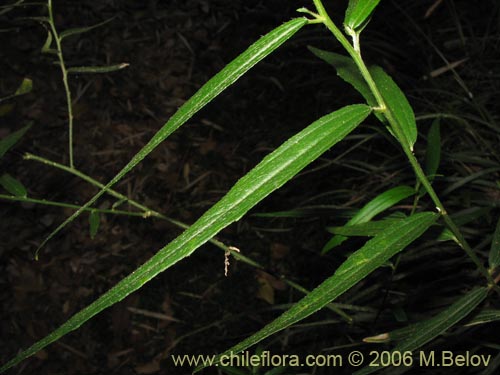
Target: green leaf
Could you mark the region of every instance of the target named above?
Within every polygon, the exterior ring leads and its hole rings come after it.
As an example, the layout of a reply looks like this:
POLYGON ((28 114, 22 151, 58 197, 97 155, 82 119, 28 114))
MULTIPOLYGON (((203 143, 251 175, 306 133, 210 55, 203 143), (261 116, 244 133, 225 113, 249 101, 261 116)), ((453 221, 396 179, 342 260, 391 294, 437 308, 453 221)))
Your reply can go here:
MULTIPOLYGON (((451 217, 456 225, 460 227, 488 214, 491 211, 492 207, 471 207, 473 208, 466 209, 451 215, 451 217)), ((447 241, 452 240, 456 242, 460 245, 458 241, 455 236, 450 229, 446 228, 440 233, 437 239, 439 241, 447 241)))
POLYGON ((53 53, 55 52, 51 47, 53 39, 53 36, 51 31, 49 30, 47 30, 47 37, 45 42, 41 49, 41 52, 44 53, 53 53))
POLYGON ((306 166, 347 135, 370 114, 371 108, 362 104, 349 106, 321 118, 288 140, 273 152, 267 156, 253 169, 236 183, 230 191, 198 220, 177 238, 163 248, 134 272, 122 280, 113 288, 90 305, 76 314, 60 327, 1 367, 0 372, 13 366, 78 327, 98 313, 122 299, 139 288, 158 274, 192 253, 200 246, 209 240, 225 227, 241 218, 246 212, 272 192, 280 187, 306 166))
POLYGON ((425 172, 428 177, 431 183, 437 172, 440 163, 441 149, 440 126, 440 119, 436 118, 433 122, 429 130, 427 138, 427 146, 425 158, 425 172))
POLYGON ((86 27, 83 27, 68 29, 60 33, 59 36, 60 40, 62 40, 67 37, 78 34, 81 34, 92 30, 102 26, 110 22, 116 18, 116 16, 114 16, 104 21, 94 25, 86 27))
POLYGON ((14 95, 17 96, 26 94, 32 91, 33 84, 31 79, 27 78, 24 78, 21 84, 16 91, 14 95))
POLYGON ((98 211, 94 210, 91 210, 89 214, 89 230, 91 239, 94 239, 98 231, 100 224, 100 215, 98 211))
POLYGON ((15 93, 10 95, 6 97, 0 98, 0 102, 2 102, 8 99, 10 99, 14 97, 24 95, 32 91, 33 84, 31 79, 25 77, 19 86, 16 90, 15 93))
POLYGON ((332 52, 322 50, 314 47, 308 46, 308 49, 316 56, 331 65, 335 68, 338 76, 351 85, 362 95, 370 106, 374 107, 378 106, 377 102, 370 89, 353 60, 351 58, 332 52))
MULTIPOLYGON (((403 185, 388 190, 382 193, 373 199, 357 212, 345 225, 348 226, 369 222, 372 218, 396 204, 402 200, 416 193, 415 190, 408 186, 403 185)), ((322 254, 324 254, 345 241, 347 237, 338 235, 333 237, 324 247, 322 250, 322 254)))
POLYGON ((68 73, 73 74, 78 74, 101 73, 106 73, 115 71, 120 70, 129 66, 129 64, 127 63, 119 63, 121 64, 117 64, 108 66, 93 66, 71 67, 67 69, 68 73))
POLYGON ((467 326, 471 326, 484 324, 492 322, 500 321, 500 310, 496 309, 484 309, 477 314, 469 321, 464 325, 467 326))
POLYGON ((186 102, 177 111, 169 120, 153 137, 129 162, 111 181, 83 206, 60 225, 44 240, 39 249, 57 233, 89 207, 110 188, 121 179, 172 133, 186 122, 196 113, 223 91, 232 84, 256 64, 272 52, 309 22, 306 18, 301 17, 291 20, 268 33, 253 44, 244 52, 237 57, 204 85, 186 102))
POLYGON ((344 23, 345 26, 352 30, 358 30, 359 28, 364 26, 367 20, 373 11, 380 1, 381 0, 350 0, 345 16, 344 23))
POLYGON ((0 185, 8 192, 13 195, 17 197, 26 197, 27 195, 27 191, 23 184, 19 181, 8 174, 3 174, 0 178, 0 185))
MULTIPOLYGON (((375 66, 370 68, 370 72, 388 108, 387 109, 401 127, 402 129, 402 137, 399 141, 413 151, 413 147, 417 139, 417 129, 415 117, 413 110, 404 94, 392 79, 383 69, 377 66, 375 66)), ((397 134, 396 130, 392 128, 393 134, 397 134)))
POLYGON ((350 237, 351 236, 365 236, 372 237, 377 235, 384 230, 388 226, 400 221, 400 219, 391 218, 387 218, 379 221, 371 221, 364 223, 352 225, 348 225, 339 227, 328 227, 327 230, 331 233, 342 236, 350 237))
POLYGON ((223 354, 238 353, 244 350, 277 332, 284 329, 297 322, 304 319, 320 309, 345 292, 372 272, 423 234, 436 219, 439 215, 429 212, 414 215, 388 227, 381 233, 369 241, 360 249, 355 252, 337 269, 335 273, 279 317, 256 333, 228 350, 223 354))
POLYGON ((4 156, 7 151, 19 141, 30 128, 32 124, 28 125, 0 140, 0 159, 4 156))
MULTIPOLYGON (((402 335, 408 336, 400 344, 396 346, 393 352, 397 352, 402 353, 406 351, 412 351, 421 347, 443 333, 466 317, 487 297, 488 292, 488 288, 484 287, 477 287, 463 296, 457 301, 439 314, 429 319, 404 328, 400 330, 395 331, 391 334, 393 339, 402 335)), ((382 364, 380 367, 367 367, 355 373, 355 375, 363 375, 371 373, 383 368, 382 364)))
POLYGON ((489 254, 489 266, 491 270, 493 270, 497 268, 500 264, 500 218, 497 224, 496 229, 494 233, 493 237, 489 254))
POLYGON ((20 20, 26 20, 39 22, 42 24, 50 24, 50 20, 48 17, 42 16, 30 16, 28 17, 21 17, 17 19, 20 20))

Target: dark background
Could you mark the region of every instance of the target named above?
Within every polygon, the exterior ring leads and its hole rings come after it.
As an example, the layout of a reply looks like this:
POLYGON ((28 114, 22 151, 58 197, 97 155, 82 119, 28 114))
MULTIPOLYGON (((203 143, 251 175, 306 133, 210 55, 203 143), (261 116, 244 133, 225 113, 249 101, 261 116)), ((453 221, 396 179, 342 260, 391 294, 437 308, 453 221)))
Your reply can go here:
MULTIPOLYGON (((172 368, 170 354, 216 354, 256 332, 302 296, 271 275, 283 275, 309 289, 332 274, 345 257, 364 242, 355 238, 324 257, 319 252, 330 236, 325 227, 344 224, 350 214, 379 193, 401 184, 415 185, 414 177, 395 141, 370 117, 360 128, 238 222, 221 232, 218 238, 266 266, 267 274, 233 259, 228 278, 224 277, 224 253, 210 244, 163 273, 135 293, 17 367, 10 373, 37 374, 109 374, 190 373, 190 368, 172 368), (300 218, 260 217, 255 214, 299 209, 300 218), (175 318, 173 322, 138 313, 137 309, 175 318)), ((296 8, 313 5, 306 1, 108 1, 54 1, 53 7, 58 30, 95 24, 111 17, 117 18, 100 28, 65 40, 63 46, 67 66, 102 65, 126 62, 131 66, 115 73, 70 76, 75 116, 75 167, 102 182, 108 181, 200 86, 259 37, 294 16, 296 8)), ((498 166, 499 4, 494 0, 476 2, 446 0, 430 11, 435 1, 382 1, 361 39, 365 61, 381 65, 403 89, 420 119, 416 156, 423 161, 430 115, 447 114, 442 122, 443 157, 436 186, 450 212, 483 209, 482 213, 463 230, 485 260, 498 211, 498 171, 486 172, 470 183, 449 191, 451 185, 474 173, 498 166), (431 73, 447 64, 467 58, 455 69, 433 77, 431 73)), ((311 45, 342 53, 341 48, 322 26, 308 26, 237 82, 170 137, 114 188, 170 217, 192 223, 268 153, 319 116, 363 99, 336 76, 334 69, 314 57, 305 47, 311 45)), ((35 248, 71 211, 46 206, 0 201, 0 267, 1 331, 0 354, 3 362, 45 335, 119 281, 181 232, 166 221, 103 215, 97 237, 90 240, 87 215, 83 215, 42 249, 39 262, 32 259, 35 248)), ((319 354, 390 349, 361 343, 363 338, 407 325, 438 313, 473 286, 483 282, 454 242, 428 243, 439 234, 439 228, 409 250, 393 275, 389 266, 380 269, 340 299, 355 322, 350 326, 329 310, 322 311, 293 328, 264 341, 262 348, 278 353, 319 354)), ((54 57, 39 53, 47 34, 42 26, 26 17, 43 15, 40 7, 19 8, 1 17, 0 98, 14 91, 24 76, 33 79, 34 92, 9 102, 14 105, 0 120, 1 138, 32 120, 34 124, 21 143, 1 160, 0 171, 12 174, 26 185, 30 196, 83 205, 97 190, 72 175, 23 158, 25 151, 67 164, 67 112, 61 76, 54 57)), ((466 329, 460 326, 425 348, 498 354, 498 325, 488 324, 466 329)), ((346 2, 325 2, 336 24, 341 24, 346 2)), ((426 369, 424 373, 478 373, 484 369, 463 368, 455 370, 426 369)), ((333 373, 329 368, 289 369, 290 373, 333 373)), ((110 196, 100 200, 99 207, 110 207, 115 201, 110 196)), ((409 199, 397 208, 409 214, 412 203, 409 199)), ((428 198, 423 198, 419 209, 434 209, 428 198)), ((491 296, 485 305, 498 307, 498 296, 491 296)), ((337 373, 352 373, 350 368, 342 368, 337 373)))

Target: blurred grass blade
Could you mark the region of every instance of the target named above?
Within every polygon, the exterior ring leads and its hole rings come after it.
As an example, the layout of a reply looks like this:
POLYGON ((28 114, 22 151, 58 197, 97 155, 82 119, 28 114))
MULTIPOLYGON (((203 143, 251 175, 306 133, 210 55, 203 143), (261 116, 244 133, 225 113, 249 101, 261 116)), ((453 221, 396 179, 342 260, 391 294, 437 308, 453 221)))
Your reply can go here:
POLYGON ((342 236, 350 237, 351 236, 363 236, 372 237, 377 235, 384 230, 388 226, 400 221, 400 219, 388 218, 378 221, 371 221, 364 223, 352 225, 348 225, 339 227, 328 227, 327 230, 331 233, 342 236))
POLYGON ((437 172, 440 163, 441 151, 440 124, 440 118, 436 118, 433 122, 429 130, 427 138, 427 146, 425 158, 425 172, 428 177, 430 182, 432 182, 437 172))
POLYGON ((26 94, 32 91, 33 84, 31 79, 27 78, 24 78, 21 84, 13 95, 18 96, 26 94))
POLYGON ((13 9, 17 6, 23 5, 22 3, 26 0, 19 0, 16 2, 11 4, 5 5, 0 6, 0 15, 1 15, 5 14, 13 9))
POLYGON ((413 152, 413 147, 417 139, 417 129, 415 117, 413 110, 404 94, 394 81, 392 79, 383 69, 377 66, 369 68, 373 78, 389 110, 395 119, 400 125, 402 129, 404 139, 399 140, 409 147, 413 152))
POLYGON ((79 312, 50 334, 11 360, 0 369, 0 373, 15 365, 84 323, 98 313, 117 302, 141 287, 158 274, 192 253, 200 246, 209 240, 225 227, 241 218, 247 211, 272 192, 280 187, 323 153, 346 136, 370 114, 372 108, 360 104, 346 107, 321 118, 288 140, 277 149, 266 157, 253 169, 236 183, 230 191, 217 203, 208 210, 200 219, 174 240, 163 248, 144 264, 89 306, 79 312))
POLYGON ((104 21, 94 25, 86 27, 83 27, 68 29, 64 31, 59 34, 59 39, 62 40, 67 37, 78 34, 81 34, 92 30, 102 26, 110 22, 116 18, 118 16, 114 16, 104 21))
POLYGON ((19 141, 30 128, 32 124, 29 124, 19 130, 12 133, 1 140, 0 141, 0 159, 4 156, 7 151, 19 141))
MULTIPOLYGON (((384 343, 392 341, 395 342, 400 342, 414 335, 421 330, 421 329, 426 323, 426 321, 422 321, 393 331, 369 337, 363 339, 363 342, 372 343, 384 343)), ((500 321, 500 310, 490 309, 484 309, 465 322, 462 326, 467 327, 500 321)))
MULTIPOLYGON (((378 104, 370 89, 353 60, 349 57, 335 53, 308 46, 308 49, 316 56, 335 68, 338 76, 346 82, 353 86, 364 98, 371 107, 377 107, 378 104)), ((380 122, 385 123, 386 120, 382 113, 377 111, 373 114, 378 118, 380 122)))
MULTIPOLYGON (((468 315, 487 297, 488 291, 488 287, 479 287, 470 291, 449 307, 437 315, 432 318, 415 324, 396 331, 392 335, 393 339, 402 334, 407 335, 411 335, 398 344, 392 352, 404 353, 402 352, 416 350, 443 333, 463 319, 468 315)), ((374 372, 383 368, 382 364, 380 367, 367 367, 355 373, 355 375, 364 375, 374 372)))
POLYGON ((98 231, 100 224, 100 215, 98 211, 94 210, 91 210, 89 214, 89 230, 91 239, 94 239, 98 231))
POLYGON ((37 250, 35 257, 37 258, 38 252, 52 237, 89 207, 111 187, 130 171, 172 133, 186 122, 196 113, 260 61, 291 37, 309 21, 305 18, 295 18, 276 28, 261 38, 236 58, 204 85, 185 103, 177 111, 168 121, 153 137, 128 163, 111 181, 83 206, 55 229, 42 243, 37 250))
POLYGON ((500 264, 500 218, 497 224, 496 229, 493 236, 490 250, 489 255, 489 264, 490 270, 493 270, 497 268, 500 264))
POLYGON ((381 0, 350 0, 348 7, 346 11, 344 22, 345 26, 353 30, 356 30, 363 26, 372 13, 373 11, 380 1, 381 0))
POLYGON ((68 73, 73 74, 83 74, 96 73, 94 74, 103 73, 107 73, 112 72, 123 69, 129 66, 129 64, 127 63, 121 63, 119 64, 112 65, 106 66, 87 66, 75 67, 71 67, 67 69, 68 73))
POLYGON ((438 217, 438 215, 430 212, 416 214, 388 227, 378 235, 369 241, 360 249, 355 252, 337 269, 335 273, 279 317, 256 333, 228 350, 223 354, 239 353, 273 334, 311 315, 345 292, 372 272, 423 234, 438 217))
POLYGON ((376 100, 354 62, 351 58, 332 52, 322 50, 314 47, 308 46, 308 49, 316 56, 331 65, 335 68, 338 76, 351 85, 362 95, 370 106, 375 107, 378 105, 376 100))
POLYGON ((29 78, 24 78, 20 85, 16 90, 14 94, 9 95, 6 97, 0 98, 0 103, 9 99, 19 96, 24 95, 32 91, 33 84, 31 79, 29 78))
POLYGON ((19 181, 10 175, 6 173, 7 174, 3 174, 0 178, 0 185, 8 192, 13 195, 17 197, 26 197, 27 195, 27 191, 23 184, 19 181))
MULTIPOLYGON (((396 204, 400 201, 414 194, 415 190, 411 187, 402 185, 388 190, 382 193, 373 199, 357 212, 345 225, 348 226, 369 222, 372 218, 396 204)), ((336 235, 322 248, 322 255, 344 242, 348 238, 344 236, 336 235)))

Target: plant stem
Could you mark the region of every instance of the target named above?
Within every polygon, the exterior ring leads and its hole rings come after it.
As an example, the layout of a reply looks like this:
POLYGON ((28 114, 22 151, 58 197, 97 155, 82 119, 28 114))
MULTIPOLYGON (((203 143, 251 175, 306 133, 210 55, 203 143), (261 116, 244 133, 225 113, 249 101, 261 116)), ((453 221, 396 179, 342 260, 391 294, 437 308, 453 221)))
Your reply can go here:
MULTIPOLYGON (((361 52, 353 47, 341 31, 333 22, 326 11, 321 0, 313 0, 317 10, 325 25, 346 50, 352 58, 369 87, 375 98, 379 107, 375 109, 383 113, 394 132, 398 140, 403 139, 403 131, 399 123, 397 122, 392 113, 387 107, 385 101, 382 96, 361 56, 361 52)), ((400 143, 416 175, 441 214, 446 225, 452 232, 456 238, 460 246, 476 265, 478 269, 486 278, 490 286, 494 286, 495 282, 483 264, 471 248, 456 225, 447 213, 445 208, 430 183, 412 151, 404 142, 400 143)))
MULTIPOLYGON (((105 186, 98 181, 74 168, 28 153, 24 154, 24 159, 29 160, 33 160, 44 164, 64 171, 70 173, 91 184, 101 189, 105 186)), ((126 201, 132 206, 137 208, 143 212, 142 216, 146 218, 151 216, 160 218, 164 219, 168 221, 173 220, 135 201, 130 199, 126 196, 114 190, 109 189, 107 192, 114 197, 120 200, 126 201)))
MULTIPOLYGON (((73 209, 78 210, 81 206, 63 202, 51 201, 43 199, 38 199, 26 197, 22 197, 0 194, 0 199, 12 201, 31 203, 44 205, 49 206, 53 206, 73 209)), ((109 209, 87 208, 86 211, 94 211, 105 214, 123 215, 130 216, 134 216, 143 217, 143 214, 139 212, 135 212, 119 210, 109 209)))
MULTIPOLYGON (((112 189, 108 189, 107 193, 118 199, 126 202, 144 212, 142 213, 136 213, 127 211, 105 210, 98 210, 99 212, 115 214, 113 213, 129 214, 132 216, 140 216, 144 218, 151 217, 155 217, 167 221, 172 224, 183 229, 189 228, 189 225, 164 215, 143 205, 112 189)), ((294 289, 305 294, 309 294, 308 290, 282 275, 277 275, 267 269, 262 265, 238 252, 233 250, 217 239, 213 238, 209 242, 225 252, 229 251, 234 258, 272 275, 281 280, 294 289)), ((101 189, 105 186, 98 181, 76 169, 26 152, 24 159, 29 160, 33 160, 64 171, 74 175, 91 184, 101 189)), ((0 195, 0 199, 3 198, 11 200, 24 201, 65 207, 79 209, 80 206, 42 200, 38 200, 26 198, 18 198, 4 195, 0 195)), ((330 304, 326 307, 336 313, 349 323, 353 323, 353 318, 334 304, 330 304)), ((96 210, 88 207, 87 211, 96 210)))
POLYGON ((66 67, 62 50, 61 39, 57 31, 53 15, 52 0, 48 0, 48 11, 50 28, 54 38, 56 44, 57 54, 62 75, 62 78, 66 96, 68 116, 68 129, 69 133, 68 137, 69 159, 69 166, 74 169, 73 142, 73 116, 72 103, 71 92, 69 87, 68 76, 68 72, 66 67))

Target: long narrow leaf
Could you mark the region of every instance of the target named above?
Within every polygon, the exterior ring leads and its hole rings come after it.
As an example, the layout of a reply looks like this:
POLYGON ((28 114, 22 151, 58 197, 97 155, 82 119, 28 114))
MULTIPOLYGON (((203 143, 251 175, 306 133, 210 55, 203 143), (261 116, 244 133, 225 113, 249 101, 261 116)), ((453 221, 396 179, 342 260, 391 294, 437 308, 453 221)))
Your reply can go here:
POLYGON ((402 129, 404 139, 399 140, 402 142, 412 150, 417 138, 417 129, 415 117, 413 110, 404 94, 401 90, 388 74, 381 68, 377 66, 375 66, 369 69, 373 78, 389 110, 402 129))
POLYGON ((272 52, 292 36, 308 22, 306 18, 296 18, 278 27, 261 38, 247 49, 247 50, 237 57, 203 86, 185 103, 178 110, 169 120, 153 137, 128 163, 111 181, 83 206, 60 225, 44 240, 37 251, 48 241, 63 228, 81 214, 85 209, 89 207, 112 186, 120 180, 160 144, 164 140, 172 133, 186 122, 196 113, 223 91, 232 84, 252 67, 272 52))
POLYGON ((98 231, 100 224, 100 215, 98 211, 94 210, 92 210, 89 214, 89 230, 91 239, 94 239, 98 231))
POLYGON ((497 322, 500 321, 500 310, 498 309, 486 309, 481 311, 477 314, 469 321, 465 324, 466 327, 485 324, 493 322, 497 322))
MULTIPOLYGON (((414 194, 415 190, 408 186, 403 185, 388 190, 382 193, 370 201, 362 208, 347 222, 346 226, 349 226, 368 222, 375 216, 391 207, 400 201, 414 194)), ((322 252, 323 254, 329 251, 343 242, 348 238, 344 236, 336 235, 323 247, 322 252)))
POLYGON ((60 33, 59 37, 61 41, 62 40, 67 37, 78 34, 81 34, 92 30, 102 26, 110 22, 116 18, 116 16, 114 16, 104 21, 94 25, 86 27, 83 27, 68 29, 60 33))
POLYGON ((0 186, 1 186, 8 192, 17 197, 26 197, 27 195, 27 191, 23 184, 21 182, 10 175, 6 173, 1 176, 0 177, 0 186))
POLYGON ((425 172, 428 177, 430 182, 432 182, 437 172, 440 163, 441 151, 440 123, 440 118, 436 118, 433 122, 429 130, 427 138, 427 146, 425 158, 425 172))
POLYGON ((98 313, 122 299, 139 288, 158 274, 190 254, 218 233, 221 229, 238 220, 250 209, 269 194, 283 185, 307 165, 347 135, 370 114, 371 108, 362 104, 349 106, 321 118, 287 141, 264 159, 252 170, 237 182, 227 194, 195 223, 169 244, 163 248, 143 265, 90 305, 76 314, 65 323, 46 337, 36 343, 0 368, 0 373, 15 365, 84 323, 98 313))
POLYGON ((400 219, 390 218, 377 221, 371 221, 364 223, 352 225, 347 225, 339 227, 330 227, 326 229, 330 232, 337 235, 349 237, 354 236, 363 236, 372 237, 377 235, 384 230, 388 226, 400 221, 400 219))
MULTIPOLYGON (((463 319, 473 311, 487 296, 488 292, 488 288, 484 287, 477 287, 463 296, 457 301, 440 313, 432 318, 415 324, 397 331, 393 335, 396 337, 402 334, 410 336, 397 345, 393 352, 404 353, 402 352, 416 350, 443 333, 463 319)), ((383 366, 378 367, 367 367, 355 373, 355 375, 363 375, 372 373, 383 368, 383 366)))
POLYGON ((489 255, 489 265, 490 269, 494 270, 496 268, 500 265, 500 218, 497 223, 496 229, 493 236, 490 250, 489 255))
POLYGON ((334 274, 292 307, 271 323, 250 337, 239 343, 223 354, 239 353, 269 336, 311 315, 342 294, 383 264, 393 256, 402 250, 417 238, 421 236, 430 226, 437 219, 438 215, 430 212, 426 212, 414 215, 388 227, 381 233, 369 241, 360 249, 354 253, 338 268, 334 274))
POLYGON ((28 125, 12 133, 6 137, 1 140, 0 141, 0 160, 5 154, 5 153, 19 141, 29 129, 31 126, 31 124, 28 125))

